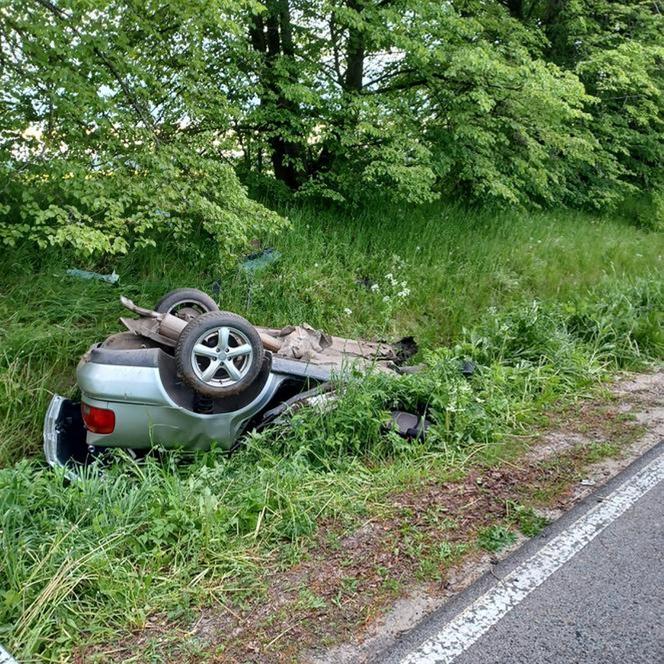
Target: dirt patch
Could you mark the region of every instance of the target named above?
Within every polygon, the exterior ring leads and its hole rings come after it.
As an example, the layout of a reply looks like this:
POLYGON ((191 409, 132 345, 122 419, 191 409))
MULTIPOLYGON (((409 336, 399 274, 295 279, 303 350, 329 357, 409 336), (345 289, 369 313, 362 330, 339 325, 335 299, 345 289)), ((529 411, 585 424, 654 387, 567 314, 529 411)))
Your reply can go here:
POLYGON ((523 541, 521 533, 511 547, 490 554, 477 547, 477 534, 498 524, 504 529, 525 531, 543 514, 553 519, 664 437, 664 370, 649 374, 625 377, 598 399, 579 403, 573 408, 549 415, 554 426, 534 437, 526 453, 493 467, 474 467, 460 480, 432 481, 392 496, 379 518, 369 520, 348 536, 339 525, 331 521, 319 524, 318 539, 305 562, 265 579, 265 595, 244 607, 218 606, 201 611, 194 622, 181 630, 159 618, 119 650, 105 653, 105 661, 120 661, 157 650, 162 661, 281 662, 359 663, 366 660, 474 580, 523 541))

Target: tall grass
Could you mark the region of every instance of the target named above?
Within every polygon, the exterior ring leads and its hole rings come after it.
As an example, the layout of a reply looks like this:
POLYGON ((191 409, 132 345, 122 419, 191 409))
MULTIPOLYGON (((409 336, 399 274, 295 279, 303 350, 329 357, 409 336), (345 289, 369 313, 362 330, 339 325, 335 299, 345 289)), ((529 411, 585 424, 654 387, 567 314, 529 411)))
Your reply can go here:
POLYGON ((66 487, 62 473, 47 471, 36 461, 24 460, 0 472, 0 586, 5 590, 0 609, 0 637, 22 660, 56 661, 71 654, 72 646, 111 639, 143 626, 154 612, 185 620, 191 607, 211 601, 237 607, 260 595, 270 573, 298 559, 322 519, 347 528, 381 511, 386 494, 458 471, 480 450, 487 459, 496 454, 504 435, 525 430, 541 408, 563 398, 571 398, 619 368, 640 366, 643 362, 664 356, 664 283, 643 279, 627 284, 610 284, 563 303, 527 303, 484 316, 472 329, 460 334, 454 346, 425 352, 426 371, 393 379, 377 373, 339 387, 340 398, 332 410, 302 409, 288 424, 250 436, 243 450, 230 457, 214 450, 181 464, 176 454, 137 463, 121 454, 101 479, 93 469, 79 481, 66 487), (425 442, 406 442, 382 427, 390 407, 424 410, 433 424, 425 442), (471 358, 477 369, 469 379, 460 374, 460 362, 471 358))
POLYGON ((664 357, 662 237, 619 222, 565 212, 534 215, 468 213, 454 207, 359 213, 351 220, 305 209, 290 209, 292 229, 280 238, 260 238, 282 252, 278 262, 251 277, 233 265, 222 264, 208 247, 195 256, 152 250, 84 267, 121 273, 121 287, 66 277, 63 270, 74 265, 66 254, 38 255, 25 248, 8 253, 0 266, 0 466, 0 529, 0 639, 23 661, 60 661, 82 644, 107 640, 144 625, 155 612, 186 618, 192 606, 215 601, 235 607, 261 594, 268 572, 290 564, 302 554, 321 519, 351 528, 362 515, 376 515, 389 492, 450 473, 478 454, 495 457, 506 434, 526 430, 541 409, 562 398, 573 398, 616 370, 664 357), (220 283, 219 303, 259 324, 276 325, 305 321, 339 334, 391 339, 413 333, 421 344, 425 373, 393 379, 376 374, 340 387, 340 398, 332 411, 301 410, 288 425, 250 436, 242 450, 230 458, 215 450, 179 464, 176 454, 138 464, 120 453, 101 480, 95 472, 69 486, 61 473, 45 469, 39 455, 42 418, 51 392, 74 393, 74 366, 89 344, 117 328, 120 291, 142 303, 152 303, 168 289, 188 285, 210 290, 215 281, 220 283), (407 443, 383 429, 390 408, 418 409, 434 423, 425 443, 407 443), (473 360, 477 370, 469 380, 458 371, 461 360, 473 360))
POLYGON ((664 267, 664 235, 639 230, 619 220, 600 219, 568 211, 536 214, 468 212, 456 207, 436 207, 407 210, 388 209, 358 213, 352 218, 340 218, 335 212, 298 208, 287 210, 293 228, 279 238, 257 238, 280 249, 282 260, 253 276, 219 261, 212 249, 203 248, 199 255, 184 255, 171 248, 134 253, 124 258, 78 266, 121 273, 120 288, 103 283, 78 280, 64 275, 65 268, 74 267, 72 257, 53 250, 38 254, 29 249, 6 251, 0 269, 0 466, 39 451, 41 420, 51 392, 72 393, 75 363, 87 346, 118 327, 117 318, 123 313, 117 298, 121 291, 143 304, 153 303, 167 290, 185 285, 211 290, 215 281, 222 287, 218 298, 222 307, 242 314, 258 324, 279 326, 304 321, 338 334, 393 339, 412 333, 424 348, 435 348, 457 339, 463 328, 472 326, 492 307, 499 309, 526 300, 561 301, 583 294, 598 283, 650 275, 656 279, 664 267))

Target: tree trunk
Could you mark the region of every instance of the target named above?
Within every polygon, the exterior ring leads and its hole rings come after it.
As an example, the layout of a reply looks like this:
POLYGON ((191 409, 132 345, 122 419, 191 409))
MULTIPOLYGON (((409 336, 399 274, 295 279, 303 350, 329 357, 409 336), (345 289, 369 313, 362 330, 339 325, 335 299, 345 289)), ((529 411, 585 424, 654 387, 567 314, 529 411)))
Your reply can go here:
POLYGON ((549 46, 547 54, 552 61, 558 64, 566 64, 573 60, 574 56, 570 49, 570 45, 568 40, 567 27, 564 20, 565 0, 547 0, 542 13, 542 27, 549 40, 549 46))
MULTIPOLYGON (((364 34, 356 28, 350 28, 349 33, 347 47, 347 59, 345 76, 344 81, 344 87, 347 92, 358 92, 362 90, 363 82, 365 51, 364 34)), ((358 13, 362 11, 362 4, 357 0, 348 0, 347 6, 358 13)))
POLYGON ((523 13, 523 0, 506 0, 506 5, 509 12, 511 16, 515 18, 520 20, 524 18, 523 13))
MULTIPOLYGON (((359 93, 363 90, 365 53, 366 49, 364 32, 356 28, 349 27, 345 51, 346 55, 346 70, 340 78, 341 86, 345 93, 350 94, 359 93)), ((335 153, 335 144, 338 144, 341 134, 356 125, 358 121, 357 114, 352 116, 344 115, 340 117, 336 128, 331 132, 331 136, 322 146, 318 156, 310 165, 309 175, 329 169, 334 161, 335 153)), ((347 0, 347 7, 359 13, 363 11, 363 0, 347 0)), ((333 44, 334 51, 338 53, 338 44, 333 44)))
MULTIPOLYGON (((288 0, 269 0, 266 4, 267 10, 264 21, 262 15, 254 15, 250 31, 252 47, 264 56, 263 65, 259 75, 264 91, 261 97, 261 106, 275 117, 274 121, 268 120, 263 129, 270 134, 268 140, 275 177, 283 182, 291 189, 297 189, 300 183, 299 165, 302 157, 302 145, 288 137, 293 131, 288 119, 297 117, 298 111, 297 104, 286 98, 283 92, 282 84, 275 72, 275 65, 278 58, 293 58, 294 50, 292 38, 292 28, 288 0)), ((290 67, 288 76, 291 82, 294 78, 294 67, 290 67)))

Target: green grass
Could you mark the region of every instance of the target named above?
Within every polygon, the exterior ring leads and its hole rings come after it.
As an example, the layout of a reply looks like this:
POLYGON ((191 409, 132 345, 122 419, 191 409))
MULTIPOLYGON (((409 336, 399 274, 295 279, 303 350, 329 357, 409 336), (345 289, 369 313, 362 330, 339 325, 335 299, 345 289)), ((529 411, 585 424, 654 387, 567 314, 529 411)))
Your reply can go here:
MULTIPOLYGON (((38 255, 27 249, 11 251, 0 268, 0 459, 8 467, 0 471, 0 639, 23 660, 59 661, 76 645, 111 640, 143 625, 156 611, 186 622, 193 607, 218 601, 238 609, 262 594, 269 574, 303 557, 322 518, 344 532, 384 510, 389 493, 462 471, 471 460, 493 458, 507 434, 526 431, 543 408, 558 400, 575 398, 617 369, 635 367, 664 356, 662 258, 662 237, 619 222, 566 213, 500 217, 434 208, 337 219, 333 213, 292 210, 293 229, 274 242, 284 257, 250 283, 234 266, 220 265, 208 250, 195 257, 148 251, 93 267, 121 273, 121 287, 72 279, 62 274, 73 262, 64 255, 38 255), (376 374, 344 386, 334 411, 301 410, 289 426, 251 436, 242 450, 230 458, 214 451, 180 465, 175 454, 138 464, 120 456, 101 481, 95 475, 66 487, 62 475, 45 469, 39 458, 41 421, 51 391, 72 393, 75 363, 89 344, 117 328, 120 291, 145 304, 155 301, 166 289, 187 285, 208 289, 214 280, 222 281, 221 305, 258 323, 276 325, 304 321, 336 333, 388 338, 414 333, 428 367, 424 374, 391 379, 376 374), (426 408, 434 426, 425 444, 409 444, 381 430, 387 408, 426 408), (462 357, 477 362, 476 374, 468 381, 457 370, 462 357)), ((524 532, 538 527, 524 512, 517 521, 524 532)), ((486 534, 487 544, 503 538, 486 534)))
POLYGON ((549 521, 547 518, 537 513, 532 507, 528 507, 508 500, 507 509, 507 518, 510 523, 516 525, 523 534, 527 537, 533 537, 540 533, 544 527, 548 525, 549 521))
POLYGON ((516 535, 506 527, 502 525, 495 525, 484 528, 478 534, 477 542, 479 547, 489 552, 497 552, 510 545, 516 541, 516 535))
POLYGON ((639 230, 621 221, 601 220, 577 213, 506 214, 472 213, 451 207, 361 213, 348 220, 332 212, 291 209, 292 229, 279 238, 260 238, 281 250, 283 259, 251 279, 231 265, 220 263, 212 250, 202 250, 200 255, 181 255, 171 249, 147 251, 91 265, 49 249, 38 253, 31 249, 7 251, 0 267, 0 466, 39 452, 41 419, 51 392, 71 392, 77 358, 93 342, 118 327, 117 319, 123 312, 117 298, 122 291, 143 305, 153 303, 167 290, 186 285, 210 290, 214 281, 221 281, 220 305, 260 324, 280 326, 303 321, 339 334, 392 339, 412 333, 424 348, 435 348, 456 340, 464 327, 472 327, 491 307, 501 309, 527 300, 560 301, 579 296, 600 283, 618 283, 621 279, 660 274, 664 267, 664 236, 639 230), (66 277, 63 270, 75 266, 117 271, 121 276, 120 287, 66 277), (404 283, 411 295, 399 299, 404 283), (390 286, 389 273, 399 285, 390 286))

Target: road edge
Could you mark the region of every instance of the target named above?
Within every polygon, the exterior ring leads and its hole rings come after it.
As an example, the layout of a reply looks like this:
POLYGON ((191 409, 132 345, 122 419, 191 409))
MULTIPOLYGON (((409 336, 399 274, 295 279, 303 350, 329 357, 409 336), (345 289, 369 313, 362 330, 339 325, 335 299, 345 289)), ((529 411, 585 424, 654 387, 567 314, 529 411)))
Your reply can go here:
POLYGON ((441 631, 441 625, 447 624, 496 585, 496 579, 502 580, 521 565, 525 563, 552 540, 571 526, 646 467, 664 453, 664 440, 660 440, 596 490, 584 497, 536 536, 526 541, 506 557, 499 561, 466 588, 448 599, 439 607, 429 613, 410 629, 396 636, 391 643, 375 652, 367 661, 374 663, 391 664, 401 661, 402 657, 422 646, 432 635, 441 631))

